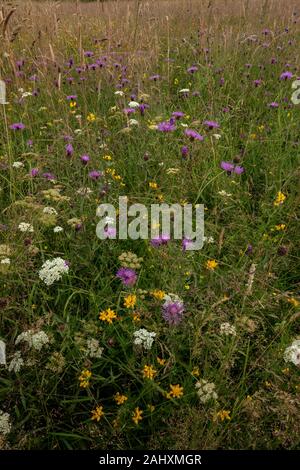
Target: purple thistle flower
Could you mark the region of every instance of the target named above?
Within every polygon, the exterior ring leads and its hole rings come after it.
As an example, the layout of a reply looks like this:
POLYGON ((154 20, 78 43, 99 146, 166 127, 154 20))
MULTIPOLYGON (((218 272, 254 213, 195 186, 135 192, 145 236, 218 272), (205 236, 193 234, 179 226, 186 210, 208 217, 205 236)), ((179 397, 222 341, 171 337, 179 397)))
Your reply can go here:
POLYGON ((90 159, 89 155, 82 155, 80 158, 83 164, 86 165, 90 160, 90 159))
POLYGON ((192 141, 195 140, 203 141, 204 139, 204 137, 194 130, 190 129, 186 129, 185 131, 185 135, 191 139, 192 141))
POLYGON ((160 79, 160 75, 156 74, 151 76, 150 75, 149 79, 155 81, 159 80, 160 79))
POLYGON ((213 121, 206 120, 203 124, 205 125, 211 130, 215 128, 219 128, 220 126, 217 122, 213 121))
POLYGON ((165 321, 169 323, 169 325, 177 325, 182 321, 184 312, 184 306, 183 302, 179 300, 177 301, 168 300, 163 304, 162 309, 162 315, 165 321))
POLYGON ((89 172, 89 177, 94 180, 98 180, 99 178, 103 176, 103 173, 96 170, 91 170, 93 171, 89 172))
POLYGON ((35 177, 39 174, 39 169, 37 168, 32 168, 30 171, 30 176, 35 177))
POLYGON ((188 68, 187 71, 188 73, 192 74, 196 72, 197 70, 198 72, 198 67, 196 66, 192 66, 188 68))
POLYGON ((21 130, 25 129, 25 125, 21 122, 19 123, 14 123, 9 126, 10 129, 15 130, 21 130))
POLYGON ((239 175, 243 173, 244 172, 244 168, 241 166, 235 166, 234 170, 234 174, 235 173, 239 175))
POLYGON ((67 98, 68 101, 73 101, 77 99, 77 95, 68 95, 67 98))
POLYGON ((175 130, 176 128, 175 124, 173 122, 167 121, 163 121, 165 122, 162 122, 157 125, 157 129, 162 132, 171 132, 175 130))
POLYGON ((170 240, 170 236, 166 234, 163 234, 159 236, 152 239, 151 240, 150 242, 153 247, 158 247, 162 245, 166 245, 170 240))
POLYGON ((95 54, 91 51, 85 51, 84 54, 85 57, 91 57, 95 54))
POLYGON ((54 174, 47 172, 45 173, 43 173, 42 176, 44 178, 51 181, 56 180, 56 178, 54 174))
POLYGON ((228 172, 232 172, 234 169, 234 164, 233 164, 229 162, 222 161, 220 165, 221 169, 222 169, 228 172))
POLYGON ((176 111, 172 113, 172 115, 175 119, 179 119, 185 116, 185 113, 180 111, 176 111))
POLYGON ((186 251, 188 247, 193 245, 193 241, 189 239, 185 238, 182 241, 182 250, 185 251, 186 251))
POLYGON ((187 157, 187 156, 189 152, 189 150, 187 146, 182 146, 181 149, 181 153, 184 158, 187 157))
POLYGON ((135 113, 135 109, 133 108, 124 108, 123 111, 126 115, 130 115, 129 114, 135 113))
POLYGON ((280 80, 284 80, 291 79, 293 75, 291 72, 287 71, 283 72, 280 76, 280 80))
POLYGON ((255 79, 257 80, 253 80, 255 81, 253 82, 255 86, 256 87, 260 86, 262 84, 262 80, 260 79, 255 79))
POLYGON ((73 147, 71 143, 69 143, 65 146, 66 154, 69 158, 73 153, 74 151, 73 147))
POLYGON ((117 277, 122 281, 123 285, 128 286, 133 286, 135 283, 137 279, 137 275, 135 271, 133 269, 122 267, 117 271, 116 276, 117 277))
POLYGON ((111 239, 115 239, 117 231, 116 228, 112 227, 109 227, 109 226, 105 228, 104 231, 106 235, 106 238, 111 239))
POLYGON ((269 107, 274 108, 278 108, 279 106, 280 105, 276 102, 272 102, 268 104, 269 107))

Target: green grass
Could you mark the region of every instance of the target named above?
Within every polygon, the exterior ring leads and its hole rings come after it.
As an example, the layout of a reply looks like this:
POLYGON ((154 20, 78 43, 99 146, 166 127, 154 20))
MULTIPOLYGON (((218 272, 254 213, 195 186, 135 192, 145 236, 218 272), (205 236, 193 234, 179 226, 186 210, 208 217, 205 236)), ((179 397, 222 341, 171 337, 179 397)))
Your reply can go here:
MULTIPOLYGON (((240 42, 227 32, 232 28, 240 38, 244 32, 243 18, 227 17, 223 25, 214 20, 212 32, 203 31, 211 52, 207 55, 198 43, 196 17, 178 9, 170 10, 170 27, 162 22, 150 36, 153 20, 146 15, 136 20, 133 2, 129 21, 119 31, 117 14, 113 7, 110 43, 94 43, 92 38, 107 34, 106 23, 82 19, 82 44, 77 35, 77 21, 62 13, 59 34, 53 39, 51 17, 45 42, 31 44, 35 33, 22 29, 16 41, 1 43, 1 76, 12 81, 6 85, 9 104, 1 107, 0 174, 0 223, 8 226, 0 232, 0 259, 10 257, 10 265, 0 264, 0 337, 6 344, 8 365, 18 350, 25 363, 18 373, 0 365, 0 410, 10 414, 11 432, 0 438, 0 448, 20 449, 299 449, 299 368, 283 359, 284 350, 299 336, 299 135, 300 107, 290 103, 292 80, 279 80, 282 71, 291 70, 296 78, 300 68, 296 56, 299 46, 299 26, 277 11, 266 13, 264 24, 248 27, 258 38, 258 43, 240 42), (156 249, 145 240, 99 240, 96 236, 96 208, 103 201, 117 205, 120 195, 127 195, 130 203, 200 203, 205 205, 205 234, 215 240, 198 251, 184 253, 178 240, 156 249), (153 290, 175 293, 184 300, 186 314, 179 326, 170 328, 161 315, 162 301, 153 297, 153 290), (114 276, 120 267, 119 255, 128 250, 143 258, 136 285, 128 289, 114 276), (37 275, 44 261, 60 256, 70 263, 69 272, 49 287, 37 275), (80 82, 78 72, 65 66, 70 57, 82 65, 81 50, 93 50, 96 56, 82 59, 88 65, 101 56, 108 56, 106 68, 81 73, 87 78, 80 82), (26 330, 45 331, 50 341, 38 352, 24 343, 15 344, 16 337, 26 330), (132 116, 140 125, 129 127, 123 111, 133 93, 150 105, 142 117, 138 111, 132 116), (157 333, 151 351, 140 350, 133 343, 133 332, 141 328, 157 333), (214 383, 218 398, 202 404, 194 385, 201 379, 214 383), (165 133, 152 129, 155 123, 168 120, 175 109, 185 113, 174 132, 165 133), (121 72, 113 66, 121 57, 127 67, 123 98, 115 95, 121 72), (244 174, 229 176, 220 167, 221 161, 234 161, 245 168, 244 174), (87 339, 96 338, 104 352, 99 359, 86 356, 87 339), (204 142, 188 141, 181 121, 205 136, 204 142), (119 317, 111 325, 99 320, 99 312, 111 307, 119 317), (11 64, 24 57, 25 78, 16 76, 11 64), (183 396, 171 399, 166 397, 172 383, 183 387, 183 396), (220 324, 228 322, 236 328, 236 336, 220 335, 220 324), (92 372, 89 387, 81 389, 79 375, 86 369, 92 372), (66 157, 64 134, 73 136, 74 155, 66 157), (124 297, 129 293, 138 295, 135 309, 124 308, 124 297), (152 365, 157 371, 154 381, 142 377, 143 366, 152 365), (220 130, 208 131, 202 123, 208 118, 219 122, 220 130), (99 422, 90 420, 95 406, 103 406, 104 415, 99 422), (48 41, 55 50, 55 64, 49 59, 45 66, 40 59, 49 55, 48 41), (33 224, 34 233, 22 233, 18 228, 20 221, 33 224), (105 176, 94 182, 88 175, 93 168, 105 172, 105 176), (59 188, 59 200, 48 199, 43 191, 59 188), (56 208, 57 216, 46 218, 42 211, 47 205, 56 208), (246 292, 252 263, 256 266, 251 292, 246 292), (143 418, 137 426, 132 419, 136 407, 143 411, 143 418), (25 91, 39 90, 38 95, 21 99, 20 87, 25 91), (27 127, 22 131, 13 131, 7 126, 22 121, 27 127), (128 399, 120 406, 113 398, 118 391, 128 399), (74 113, 65 96, 77 94, 74 113), (273 205, 280 190, 286 197, 282 205, 273 205), (212 272, 205 266, 208 260, 217 260, 218 266, 212 272), (78 189, 88 186, 93 191, 87 196, 78 195, 78 189), (54 183, 41 176, 47 171, 57 176, 54 183), (85 167, 79 159, 82 154, 90 155, 90 162, 85 167), (194 75, 187 74, 187 68, 194 64, 199 68, 194 75), (188 158, 181 157, 181 146, 189 146, 188 158), (145 52, 140 56, 134 49, 132 39, 145 52), (221 420, 221 410, 230 411, 230 419, 221 420), (186 100, 179 91, 183 87, 191 90, 186 100), (40 168, 38 177, 29 176, 31 168, 40 168), (148 79, 156 72, 163 78, 155 82, 148 79), (265 37, 261 31, 265 26, 274 31, 265 37), (59 234, 52 231, 57 224, 65 230, 59 234), (18 169, 11 164, 19 160, 25 165, 18 169), (133 21, 140 21, 134 39, 133 21), (256 88, 252 82, 261 77, 263 83, 256 88), (122 54, 115 53, 119 40, 122 44, 122 54), (279 108, 269 108, 268 103, 279 102, 279 108), (96 114, 93 123, 87 120, 89 113, 96 114), (157 182, 158 189, 150 189, 149 182, 157 182), (37 73, 37 83, 27 79, 37 73), (73 84, 67 83, 67 76, 74 76, 73 84), (225 46, 222 30, 229 36, 225 46), (253 246, 252 254, 246 251, 249 244, 253 246), (286 246, 286 255, 277 253, 286 246), (112 177, 111 168, 121 179, 112 177), (8 50, 11 60, 2 56, 8 50), (53 82, 60 79, 60 90, 53 82), (168 168, 179 170, 169 175, 168 168), (81 229, 73 228, 80 221, 81 229)), ((260 12, 251 12, 254 25, 260 12)))

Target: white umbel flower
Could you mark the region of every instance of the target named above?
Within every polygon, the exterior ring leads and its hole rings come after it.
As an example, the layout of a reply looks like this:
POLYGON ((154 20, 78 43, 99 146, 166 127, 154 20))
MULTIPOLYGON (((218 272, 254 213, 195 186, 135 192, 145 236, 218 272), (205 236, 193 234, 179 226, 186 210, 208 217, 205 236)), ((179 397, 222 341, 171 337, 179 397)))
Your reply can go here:
POLYGON ((221 335, 230 336, 236 336, 236 330, 235 326, 234 326, 227 322, 225 322, 220 325, 220 333, 221 335))
POLYGON ((21 222, 18 227, 20 231, 25 233, 26 232, 32 232, 30 233, 34 232, 33 226, 30 224, 25 222, 21 222))
POLYGON ((134 332, 134 338, 135 336, 134 343, 136 345, 141 345, 144 349, 149 350, 151 349, 156 333, 154 332, 149 332, 145 329, 143 328, 134 332))
POLYGON ((24 163, 19 161, 15 161, 14 163, 13 161, 12 167, 18 169, 24 167, 24 163))
POLYGON ((45 214, 56 215, 58 214, 55 208, 51 207, 46 207, 43 209, 43 213, 45 214))
POLYGON ((62 232, 64 229, 60 226, 56 226, 55 228, 54 226, 53 232, 56 233, 62 232))
POLYGON ((137 108, 139 107, 139 103, 135 101, 130 101, 128 104, 129 107, 135 109, 133 108, 137 108))
POLYGON ((35 333, 33 330, 28 330, 26 331, 21 333, 17 338, 15 342, 16 345, 20 343, 21 342, 27 342, 28 346, 38 351, 40 351, 43 347, 45 345, 49 343, 49 338, 45 332, 43 331, 39 331, 35 333))
POLYGON ((10 415, 7 413, 0 410, 0 435, 5 435, 10 433, 11 429, 10 415))
POLYGON ((60 280, 63 274, 67 273, 69 270, 69 268, 66 262, 62 258, 58 257, 51 260, 47 260, 42 266, 42 267, 39 272, 39 276, 41 280, 43 280, 45 284, 49 286, 51 285, 56 281, 60 280))
POLYGON ((288 347, 285 350, 284 354, 284 358, 285 362, 291 362, 295 365, 299 367, 300 365, 300 340, 298 339, 299 340, 294 340, 292 344, 288 347))
POLYGON ((100 358, 102 355, 104 348, 103 348, 99 346, 99 342, 98 340, 93 338, 89 338, 87 341, 87 346, 86 355, 92 358, 100 358))
POLYGON ((18 373, 24 364, 24 361, 22 357, 21 358, 21 353, 20 351, 16 351, 13 356, 8 366, 8 371, 10 372, 14 371, 12 372, 18 373))
POLYGON ((215 390, 215 384, 209 382, 204 379, 200 379, 195 385, 197 392, 199 398, 202 403, 205 403, 212 399, 216 399, 219 397, 218 396, 215 390))
POLYGON ((9 265, 11 263, 10 258, 3 258, 2 260, 1 258, 0 264, 5 264, 9 265))

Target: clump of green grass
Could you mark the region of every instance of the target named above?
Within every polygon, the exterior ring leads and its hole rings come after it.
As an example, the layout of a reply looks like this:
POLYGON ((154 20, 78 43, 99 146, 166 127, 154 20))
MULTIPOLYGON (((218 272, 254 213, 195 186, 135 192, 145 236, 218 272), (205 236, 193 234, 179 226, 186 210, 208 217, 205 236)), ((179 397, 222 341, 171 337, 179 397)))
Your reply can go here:
POLYGON ((0 447, 23 449, 171 449, 264 449, 299 449, 299 368, 284 361, 284 352, 299 335, 299 254, 297 246, 300 108, 290 102, 292 79, 280 80, 281 74, 288 69, 296 79, 298 64, 293 59, 299 43, 298 17, 292 7, 269 11, 254 2, 252 13, 241 8, 243 2, 226 2, 228 16, 220 21, 225 3, 204 5, 201 26, 197 22, 197 2, 189 2, 183 12, 181 2, 165 2, 152 6, 147 2, 108 2, 75 6, 68 2, 40 6, 31 1, 20 7, 7 23, 5 38, 1 44, 1 78, 6 80, 8 105, 1 105, 0 179, 0 257, 1 295, 0 339, 6 343, 7 366, 1 365, 0 387, 1 411, 10 417, 0 415, 0 447), (129 203, 153 204, 158 202, 205 204, 205 242, 203 249, 193 252, 183 251, 180 241, 172 241, 157 248, 144 240, 99 240, 96 236, 96 209, 100 203, 118 204, 118 197, 126 195, 129 203), (183 302, 185 310, 181 323, 171 327, 163 317, 164 294, 176 294, 183 302), (67 261, 60 279, 48 286, 38 275, 44 263, 57 258, 67 261), (172 132, 159 132, 156 124, 168 121, 175 110, 185 113, 172 132), (131 286, 124 286, 116 274, 121 267, 136 269, 137 281, 131 286), (153 334, 151 348, 135 344, 136 335, 142 328, 153 334), (244 168, 243 174, 229 174, 220 167, 222 160, 244 168), (129 116, 124 113, 130 100, 150 106, 129 116), (203 141, 189 140, 184 129, 193 129, 205 137, 203 141), (204 120, 218 121, 220 128, 208 130, 204 120), (13 35, 21 20, 29 27, 13 35), (11 124, 24 123, 25 129, 13 130, 11 124), (90 157, 85 165, 81 159, 84 154, 90 157), (194 73, 186 71, 192 66, 198 67, 194 73), (188 147, 188 154, 183 156, 182 147, 188 147), (91 177, 93 169, 101 174, 91 177))

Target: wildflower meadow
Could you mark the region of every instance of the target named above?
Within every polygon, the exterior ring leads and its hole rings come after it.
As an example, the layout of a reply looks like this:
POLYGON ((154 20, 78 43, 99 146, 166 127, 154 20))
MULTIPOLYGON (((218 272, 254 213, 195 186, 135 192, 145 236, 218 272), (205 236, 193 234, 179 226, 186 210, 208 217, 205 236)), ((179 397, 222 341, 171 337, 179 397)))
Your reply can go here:
MULTIPOLYGON (((236 449, 300 449, 300 319, 299 220, 300 78, 300 9, 298 0, 162 0, 54 1, 1 0, 0 7, 0 450, 11 450, 236 449), (157 235, 146 237, 119 237, 119 197, 149 213, 153 204, 203 209, 204 227, 201 249, 191 249, 192 238, 161 231, 161 222, 156 223, 157 235), (103 203, 115 207, 115 218, 100 211, 103 203), (97 227, 102 220, 105 235, 99 239, 97 227)), ((134 227, 150 225, 150 216, 136 219, 134 227)), ((127 223, 133 223, 134 215, 129 213, 127 223)))

